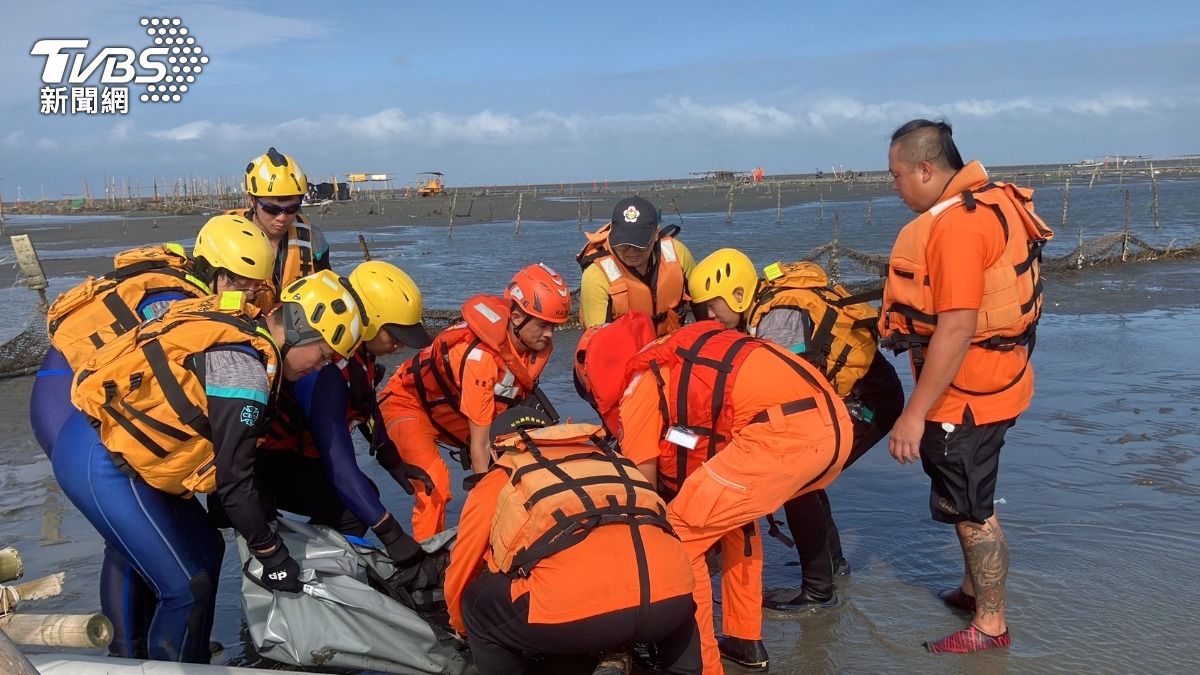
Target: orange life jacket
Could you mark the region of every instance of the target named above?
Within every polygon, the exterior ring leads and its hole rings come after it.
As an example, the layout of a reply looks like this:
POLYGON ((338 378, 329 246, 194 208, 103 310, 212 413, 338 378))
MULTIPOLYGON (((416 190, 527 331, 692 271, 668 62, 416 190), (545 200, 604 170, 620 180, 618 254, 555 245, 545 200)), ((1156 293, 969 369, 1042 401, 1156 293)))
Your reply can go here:
POLYGON ((510 305, 503 298, 487 295, 476 295, 466 301, 461 308, 463 320, 445 329, 426 347, 401 366, 402 378, 401 385, 414 392, 443 440, 460 448, 469 448, 469 441, 439 423, 435 412, 443 409, 466 420, 460 411, 461 381, 466 361, 474 350, 481 349, 492 355, 503 368, 493 389, 498 412, 523 400, 534 388, 549 358, 552 347, 539 354, 534 362, 530 363, 518 354, 510 339, 510 305), (460 360, 454 364, 450 358, 451 349, 461 343, 468 343, 460 360))
POLYGON ((279 379, 279 351, 269 333, 256 320, 260 313, 238 291, 215 296, 177 301, 161 317, 143 323, 113 341, 98 353, 78 372, 72 390, 72 403, 92 419, 106 448, 153 487, 177 495, 214 491, 216 484, 215 457, 208 417, 207 397, 202 377, 195 371, 191 358, 217 345, 247 345, 257 352, 265 367, 273 398, 279 379))
POLYGON ((679 227, 665 229, 660 235, 658 257, 651 264, 651 286, 641 279, 636 272, 627 268, 611 250, 609 239, 611 222, 592 233, 586 233, 588 242, 576 257, 583 271, 593 264, 599 265, 608 282, 612 318, 618 318, 631 311, 638 311, 650 316, 655 326, 657 335, 665 335, 681 326, 686 308, 686 276, 676 251, 673 236, 679 232, 679 227))
POLYGON ((867 371, 877 351, 876 325, 878 321, 878 312, 868 301, 879 297, 878 291, 852 295, 840 284, 831 285, 825 272, 818 264, 810 261, 800 261, 792 263, 775 263, 765 268, 765 279, 760 281, 753 302, 744 315, 748 332, 755 336, 762 320, 771 310, 782 308, 802 310, 811 322, 801 351, 797 352, 794 345, 783 345, 820 369, 842 397, 848 396, 856 383, 867 371))
POLYGON ((928 343, 936 325, 937 319, 926 262, 926 250, 932 229, 938 221, 960 209, 971 212, 984 207, 995 215, 1006 242, 1004 252, 994 264, 984 271, 984 291, 972 344, 976 348, 1010 350, 1019 345, 1031 345, 1042 308, 1041 252, 1053 233, 1033 210, 1032 190, 996 181, 976 190, 968 190, 940 202, 905 226, 899 233, 890 258, 883 296, 883 311, 879 320, 879 332, 886 345, 899 351, 928 343))
MULTIPOLYGON (((315 256, 312 246, 312 228, 301 214, 297 216, 287 233, 285 257, 281 265, 277 260, 272 280, 272 293, 260 296, 257 304, 266 311, 279 297, 279 291, 295 280, 313 274, 316 270, 314 262, 315 256)), ((224 212, 227 214, 240 216, 253 222, 252 209, 236 209, 224 212)))
POLYGON ((574 367, 574 376, 577 390, 582 397, 598 411, 606 428, 615 435, 619 429, 619 405, 621 396, 626 384, 626 369, 630 360, 644 347, 655 340, 655 331, 648 315, 640 312, 630 312, 609 323, 594 325, 584 331, 576 348, 574 367))
POLYGON ((62 353, 73 370, 77 370, 93 356, 97 350, 118 336, 134 328, 145 320, 137 315, 137 307, 149 295, 162 292, 179 292, 191 297, 207 296, 212 292, 205 283, 191 274, 191 262, 181 245, 169 243, 124 251, 114 256, 114 270, 99 277, 89 277, 81 284, 59 295, 47 312, 47 331, 51 344, 62 353))
MULTIPOLYGON (((780 415, 790 415, 814 409, 825 410, 824 417, 834 420, 834 430, 839 448, 841 429, 837 426, 835 406, 841 405, 817 370, 771 343, 724 327, 716 321, 708 320, 688 325, 648 346, 629 363, 628 379, 647 373, 656 379, 659 392, 659 407, 665 436, 660 445, 658 472, 661 489, 668 494, 676 494, 684 479, 731 441, 735 432, 730 398, 733 384, 750 354, 759 349, 766 349, 777 357, 783 370, 799 376, 812 391, 812 395, 773 405, 764 405, 749 423, 768 422, 771 410, 777 408, 780 415), (666 437, 679 432, 696 440, 692 448, 677 444, 666 437), (671 382, 668 388, 661 373, 662 369, 669 369, 671 382)), ((768 390, 780 371, 755 375, 768 390)))
POLYGON ((592 424, 567 424, 539 429, 524 430, 495 439, 495 448, 502 453, 492 469, 505 471, 510 481, 501 489, 490 536, 492 554, 489 565, 494 572, 527 577, 540 560, 582 542, 597 527, 620 524, 634 529, 633 540, 639 542, 636 527, 651 526, 672 532, 667 520, 665 503, 631 461, 620 454, 599 426, 592 424))

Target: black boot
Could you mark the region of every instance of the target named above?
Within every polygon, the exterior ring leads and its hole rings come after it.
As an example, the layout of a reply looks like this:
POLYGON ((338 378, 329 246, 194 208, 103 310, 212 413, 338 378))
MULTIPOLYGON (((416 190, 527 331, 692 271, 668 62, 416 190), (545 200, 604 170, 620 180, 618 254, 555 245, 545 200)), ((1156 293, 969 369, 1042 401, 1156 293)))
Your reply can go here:
POLYGON ((806 588, 802 588, 799 592, 790 598, 777 595, 770 599, 764 598, 763 606, 774 611, 788 613, 804 613, 832 609, 840 604, 838 597, 832 589, 826 594, 821 594, 806 588))
POLYGON ((769 659, 764 643, 760 640, 751 640, 728 636, 717 636, 719 650, 722 656, 748 669, 766 669, 769 663, 769 659))

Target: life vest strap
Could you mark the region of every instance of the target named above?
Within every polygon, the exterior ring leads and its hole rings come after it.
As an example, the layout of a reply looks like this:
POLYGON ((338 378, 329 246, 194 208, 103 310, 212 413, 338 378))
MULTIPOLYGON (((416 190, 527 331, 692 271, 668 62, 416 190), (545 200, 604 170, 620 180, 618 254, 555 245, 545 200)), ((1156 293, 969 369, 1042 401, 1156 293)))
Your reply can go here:
POLYGON ((158 385, 162 390, 164 397, 183 423, 190 427, 204 438, 211 440, 212 433, 206 413, 188 397, 181 384, 172 372, 163 347, 158 341, 149 341, 143 345, 142 350, 158 385))
MULTIPOLYGON (((784 416, 788 416, 815 409, 817 408, 817 403, 815 397, 806 397, 781 404, 779 407, 784 416)), ((759 412, 751 418, 750 424, 757 424, 769 421, 769 413, 770 409, 766 409, 759 412)))
POLYGON ((114 290, 106 294, 102 300, 104 306, 114 318, 113 328, 118 335, 129 331, 138 326, 142 322, 130 309, 114 290))
POLYGON ((765 340, 762 345, 788 366, 814 389, 820 393, 829 412, 829 420, 834 432, 834 451, 828 464, 823 471, 799 489, 802 491, 815 484, 829 474, 836 466, 839 455, 838 451, 841 447, 843 430, 835 412, 834 398, 825 381, 816 379, 804 366, 794 361, 787 355, 780 351, 779 347, 765 340))

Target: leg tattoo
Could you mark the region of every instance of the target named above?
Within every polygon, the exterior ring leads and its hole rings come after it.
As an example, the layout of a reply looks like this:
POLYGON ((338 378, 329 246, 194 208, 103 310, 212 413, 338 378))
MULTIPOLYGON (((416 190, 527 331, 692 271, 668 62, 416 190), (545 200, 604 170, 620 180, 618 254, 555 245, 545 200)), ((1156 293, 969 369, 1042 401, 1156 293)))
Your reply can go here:
POLYGON ((959 532, 966 561, 976 598, 977 616, 982 620, 989 618, 1000 618, 988 616, 1004 613, 1005 587, 1009 564, 1009 553, 1006 540, 997 520, 992 518, 982 525, 968 522, 961 523, 959 532))

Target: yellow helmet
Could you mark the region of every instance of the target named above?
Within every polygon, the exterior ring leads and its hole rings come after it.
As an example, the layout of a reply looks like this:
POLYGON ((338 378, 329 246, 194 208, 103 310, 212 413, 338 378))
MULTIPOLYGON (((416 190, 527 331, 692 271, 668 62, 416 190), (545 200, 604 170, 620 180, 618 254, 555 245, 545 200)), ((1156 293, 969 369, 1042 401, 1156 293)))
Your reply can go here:
POLYGON ((729 247, 714 252, 695 265, 688 277, 688 290, 693 302, 702 303, 717 297, 723 298, 732 310, 739 314, 745 312, 752 302, 758 281, 756 269, 751 260, 741 251, 729 247), (741 301, 737 300, 735 290, 742 289, 741 301))
POLYGON ((329 270, 323 270, 297 280, 285 288, 280 297, 285 327, 285 344, 294 347, 311 343, 324 339, 342 358, 349 358, 361 342, 363 334, 362 307, 348 281, 329 270))
POLYGON ((262 197, 281 197, 306 194, 308 190, 306 177, 301 167, 292 157, 280 153, 272 146, 266 153, 254 159, 247 165, 245 181, 246 191, 250 195, 262 197))
POLYGON ((419 348, 427 346, 433 341, 422 324, 422 296, 415 282, 400 268, 383 261, 368 261, 358 265, 349 276, 349 282, 361 301, 365 312, 366 322, 363 333, 363 341, 369 341, 375 338, 382 327, 393 337, 408 346, 419 348))
POLYGON ((242 277, 265 282, 272 277, 275 254, 274 248, 261 229, 245 218, 236 215, 224 214, 212 218, 198 231, 191 257, 196 260, 203 259, 214 269, 223 269, 242 277))

